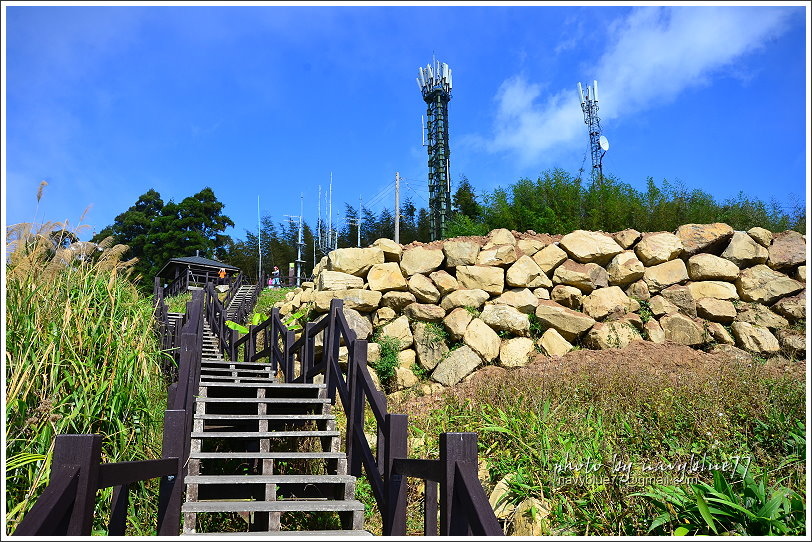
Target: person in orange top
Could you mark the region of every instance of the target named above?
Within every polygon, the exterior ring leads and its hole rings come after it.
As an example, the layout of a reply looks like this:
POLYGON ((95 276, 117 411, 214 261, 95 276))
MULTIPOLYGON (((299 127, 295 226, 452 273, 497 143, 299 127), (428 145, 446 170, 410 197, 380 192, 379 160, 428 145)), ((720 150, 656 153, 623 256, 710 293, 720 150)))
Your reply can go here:
POLYGON ((219 279, 220 284, 225 284, 225 282, 226 272, 224 268, 220 268, 218 274, 220 281, 219 279))

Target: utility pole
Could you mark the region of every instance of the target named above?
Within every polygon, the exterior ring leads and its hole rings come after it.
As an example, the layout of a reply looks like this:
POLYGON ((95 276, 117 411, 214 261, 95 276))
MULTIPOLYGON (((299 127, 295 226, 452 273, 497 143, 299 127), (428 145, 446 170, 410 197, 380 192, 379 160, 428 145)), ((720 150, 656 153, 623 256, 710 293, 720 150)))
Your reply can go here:
POLYGON ((395 193, 395 218, 394 241, 399 244, 399 234, 400 226, 399 228, 400 218, 399 195, 399 185, 400 183, 399 172, 396 172, 395 193))
POLYGON ((359 195, 359 208, 357 220, 357 245, 360 249, 361 243, 361 230, 362 196, 359 195))
POLYGON ((258 269, 257 280, 259 285, 262 286, 261 282, 262 280, 262 263, 261 240, 261 229, 260 206, 260 197, 258 194, 258 258, 258 269))

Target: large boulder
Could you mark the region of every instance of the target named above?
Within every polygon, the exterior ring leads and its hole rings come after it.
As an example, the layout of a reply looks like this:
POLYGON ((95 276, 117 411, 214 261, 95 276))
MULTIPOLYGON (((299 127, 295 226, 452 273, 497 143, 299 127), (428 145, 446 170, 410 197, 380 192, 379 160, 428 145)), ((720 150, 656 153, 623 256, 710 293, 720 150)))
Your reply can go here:
POLYGON ((596 263, 590 263, 584 264, 571 260, 567 260, 556 268, 554 272, 553 279, 553 284, 563 284, 576 287, 587 295, 595 289, 608 286, 608 275, 605 269, 596 263))
POLYGON ((436 322, 442 321, 445 316, 446 312, 443 308, 433 304, 413 303, 404 308, 404 314, 411 320, 417 321, 436 322))
POLYGON ((537 296, 527 288, 519 288, 508 290, 492 301, 495 304, 501 304, 508 305, 515 308, 521 312, 526 314, 530 314, 534 312, 539 300, 537 296))
POLYGON ((806 351, 806 337, 803 331, 792 329, 780 329, 776 334, 779 342, 783 350, 791 356, 795 356, 800 359, 804 359, 806 351))
POLYGON ((666 232, 645 234, 635 247, 635 253, 642 263, 646 266, 650 266, 655 265, 669 261, 677 257, 683 250, 682 242, 676 235, 666 232))
POLYGON ((397 315, 395 311, 389 307, 381 307, 373 314, 372 323, 374 327, 378 327, 386 324, 390 322, 395 319, 397 315))
POLYGON ((768 248, 773 239, 773 233, 765 228, 758 227, 754 227, 746 231, 754 240, 758 243, 766 248, 768 248))
POLYGON ((364 279, 361 277, 338 271, 323 270, 318 276, 317 283, 317 290, 322 291, 334 291, 348 289, 364 288, 364 279))
POLYGON ((473 318, 473 315, 466 308, 455 308, 444 318, 443 323, 448 331, 451 341, 460 341, 464 335, 465 331, 473 318))
POLYGON ((537 239, 521 239, 516 242, 517 247, 521 252, 523 254, 531 257, 548 244, 537 239))
POLYGON ((795 275, 796 280, 798 280, 805 283, 806 281, 806 265, 801 265, 797 267, 795 275))
POLYGON ((349 327, 356 333, 356 339, 367 340, 373 331, 373 328, 369 318, 360 314, 358 311, 350 308, 344 307, 343 312, 344 315, 349 327))
POLYGON ((732 302, 713 298, 702 298, 696 301, 696 312, 699 317, 716 322, 726 323, 730 323, 736 318, 737 312, 732 302))
POLYGON ((595 349, 623 348, 635 340, 642 340, 641 335, 634 326, 627 322, 601 322, 597 323, 589 330, 584 341, 589 348, 595 349))
POLYGON ((761 354, 773 354, 780 351, 780 344, 774 335, 765 327, 754 325, 744 322, 734 322, 731 326, 733 334, 735 338, 737 346, 749 351, 761 354))
POLYGON ((542 335, 538 342, 539 345, 544 353, 549 356, 562 356, 573 349, 573 346, 565 339, 561 335, 555 328, 548 328, 542 335))
POLYGON ((707 322, 707 330, 712 340, 719 344, 728 345, 734 345, 735 341, 725 327, 720 322, 707 322))
POLYGON ((437 365, 448 353, 449 349, 444 338, 436 326, 430 325, 423 322, 416 322, 412 329, 417 362, 425 369, 429 371, 433 370, 437 365))
POLYGON ((402 255, 400 265, 404 273, 407 277, 418 273, 423 274, 427 274, 439 268, 442 264, 445 257, 443 250, 419 246, 405 250, 402 255))
POLYGON ((411 369, 404 367, 395 367, 394 372, 394 386, 396 390, 401 390, 410 388, 418 384, 420 381, 411 369))
POLYGON ((648 287, 650 292, 656 293, 669 286, 675 284, 688 280, 687 268, 683 260, 676 259, 646 268, 644 274, 643 279, 648 287))
POLYGON ((580 263, 587 263, 592 262, 600 264, 606 264, 616 255, 623 251, 622 247, 616 243, 612 237, 604 233, 581 230, 577 230, 565 235, 560 239, 559 244, 573 259, 580 263))
POLYGON ((806 292, 804 290, 798 294, 781 299, 772 306, 772 310, 783 316, 792 320, 800 320, 805 318, 806 310, 806 292))
POLYGON ((478 309, 490 298, 489 293, 481 289, 464 289, 453 292, 442 298, 440 305, 445 311, 450 311, 458 307, 470 307, 478 309))
POLYGON ((553 301, 548 301, 540 300, 535 314, 543 326, 555 328, 566 340, 571 341, 579 337, 595 324, 595 320, 588 316, 565 307, 553 301))
POLYGON ((369 290, 357 289, 351 289, 349 290, 342 290, 334 292, 335 298, 342 299, 345 307, 354 309, 360 312, 367 313, 375 311, 378 307, 382 297, 381 292, 369 290))
POLYGON ((651 295, 649 288, 645 281, 641 279, 632 283, 627 287, 625 291, 627 295, 631 298, 636 299, 640 301, 646 301, 650 299, 651 295))
POLYGON ((760 304, 750 304, 740 308, 735 320, 772 329, 786 328, 789 324, 785 318, 774 312, 768 307, 760 304))
POLYGON ((511 231, 505 228, 500 228, 493 230, 489 233, 487 242, 483 249, 488 249, 498 245, 516 245, 517 241, 511 231))
POLYGON ((740 297, 746 301, 752 301, 769 304, 783 297, 796 293, 803 289, 803 284, 790 278, 781 272, 773 270, 762 263, 742 271, 735 284, 740 297))
POLYGON ((429 274, 429 278, 433 281, 440 293, 443 296, 458 289, 459 287, 458 281, 454 277, 444 270, 438 270, 429 274))
POLYGON ((472 266, 457 266, 456 271, 456 277, 461 288, 468 289, 480 289, 485 291, 492 295, 500 295, 504 290, 504 270, 498 267, 472 266))
POLYGON ((385 262, 398 262, 400 261, 403 250, 401 245, 390 239, 384 238, 379 238, 372 243, 372 246, 383 251, 385 262))
POLYGON ((689 257, 687 266, 689 278, 694 281, 709 280, 716 280, 733 281, 739 276, 739 267, 731 261, 711 254, 701 253, 689 257))
POLYGON ((796 231, 788 230, 774 236, 768 250, 769 256, 766 264, 773 269, 783 269, 803 264, 806 262, 806 246, 804 236, 796 231))
POLYGON ((718 253, 733 234, 733 230, 729 225, 722 223, 715 223, 711 224, 687 224, 680 226, 675 233, 682 243, 684 252, 688 256, 701 252, 718 253))
POLYGON ((491 247, 483 247, 478 254, 476 265, 506 267, 515 262, 518 257, 516 245, 511 244, 504 244, 491 247))
POLYGON ((727 247, 722 253, 721 257, 729 260, 739 267, 742 268, 757 264, 761 264, 767 261, 768 255, 768 250, 759 244, 745 232, 736 231, 733 235, 727 247))
POLYGON ((579 310, 581 307, 583 298, 585 297, 579 289, 573 286, 559 284, 552 289, 550 298, 554 301, 568 308, 575 310, 579 310))
POLYGON ((706 297, 728 300, 735 300, 739 299, 739 294, 734 284, 728 282, 709 280, 702 281, 690 282, 686 285, 693 298, 698 299, 706 297))
POLYGON ((367 274, 367 282, 371 290, 384 292, 392 290, 404 290, 408 287, 406 280, 403 276, 399 264, 393 262, 372 265, 367 274))
POLYGON ((667 299, 660 295, 655 295, 648 302, 649 308, 654 316, 659 317, 666 314, 679 312, 679 308, 667 299))
POLYGON ((528 315, 521 312, 515 308, 507 305, 498 304, 487 304, 482 311, 481 316, 482 321, 491 328, 498 331, 505 331, 517 336, 524 336, 529 334, 530 325, 528 315))
POLYGON ((612 235, 613 239, 625 250, 629 249, 631 247, 639 240, 641 236, 640 232, 634 229, 629 228, 624 230, 617 232, 612 235))
POLYGON ((379 248, 344 248, 331 251, 328 255, 328 270, 342 272, 361 277, 365 277, 371 266, 375 264, 384 263, 385 259, 383 250, 379 248))
POLYGON ((693 319, 680 313, 671 313, 662 317, 659 322, 663 330, 666 340, 689 346, 693 346, 701 344, 705 341, 704 330, 702 326, 693 319))
POLYGON ((613 258, 607 267, 607 271, 610 285, 626 285, 642 278, 644 274, 644 265, 637 257, 633 251, 624 251, 613 258))
POLYGON ((410 348, 413 343, 413 335, 411 331, 408 318, 405 316, 401 316, 383 327, 380 332, 382 337, 390 337, 399 341, 399 350, 404 350, 410 348))
POLYGON ((401 312, 408 305, 416 301, 416 297, 411 292, 395 291, 389 291, 384 293, 381 299, 381 306, 390 308, 396 312, 401 312))
POLYGON ((441 294, 431 279, 421 274, 414 274, 408 280, 408 290, 414 295, 418 302, 432 304, 436 303, 440 300, 441 294))
POLYGON ((693 296, 690 289, 684 285, 673 285, 662 290, 659 294, 679 308, 680 312, 692 317, 696 317, 697 313, 695 298, 693 296))
POLYGON ((446 386, 452 386, 458 383, 482 364, 482 360, 479 355, 467 345, 463 346, 450 352, 448 356, 439 363, 431 374, 431 378, 437 382, 446 386))
POLYGON ((624 313, 629 310, 630 300, 620 287, 616 286, 612 286, 595 290, 590 295, 583 297, 583 312, 595 320, 600 320, 612 313, 618 312, 624 313))
POLYGON ((665 334, 663 330, 658 321, 654 319, 651 319, 644 323, 643 330, 646 334, 649 341, 659 344, 664 343, 666 339, 665 334))
POLYGON ((471 321, 466 330, 463 337, 463 342, 471 348, 486 362, 490 362, 498 357, 501 341, 497 333, 480 319, 476 318, 471 321))
POLYGON ((506 276, 506 282, 508 286, 515 287, 525 287, 532 288, 543 287, 548 288, 552 286, 552 282, 533 259, 527 255, 523 255, 512 265, 507 269, 506 276))
POLYGON ((559 265, 568 259, 567 253, 557 245, 552 244, 543 248, 533 255, 533 259, 545 274, 548 274, 552 271, 559 265))
POLYGON ((478 243, 471 241, 446 241, 443 245, 443 250, 446 260, 446 267, 451 268, 459 266, 476 265, 477 257, 481 247, 478 243))
POLYGON ((502 341, 499 354, 500 364, 506 367, 519 367, 527 365, 529 363, 534 347, 532 339, 525 337, 517 337, 502 341))

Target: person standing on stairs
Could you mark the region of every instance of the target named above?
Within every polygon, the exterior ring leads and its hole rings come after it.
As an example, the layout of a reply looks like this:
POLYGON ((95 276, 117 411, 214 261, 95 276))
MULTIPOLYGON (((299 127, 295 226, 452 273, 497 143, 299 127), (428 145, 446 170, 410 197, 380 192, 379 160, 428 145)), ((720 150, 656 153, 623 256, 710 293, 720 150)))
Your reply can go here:
POLYGON ((280 286, 280 271, 278 267, 279 266, 274 266, 273 271, 273 284, 274 288, 279 288, 280 286))
POLYGON ((219 280, 219 284, 225 284, 225 282, 226 272, 224 268, 220 268, 218 274, 219 280))

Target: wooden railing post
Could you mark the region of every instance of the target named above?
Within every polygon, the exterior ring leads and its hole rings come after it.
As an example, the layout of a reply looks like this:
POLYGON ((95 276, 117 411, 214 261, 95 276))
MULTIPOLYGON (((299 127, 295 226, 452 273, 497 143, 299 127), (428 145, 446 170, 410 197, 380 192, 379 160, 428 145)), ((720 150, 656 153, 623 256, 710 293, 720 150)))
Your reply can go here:
POLYGON ((439 451, 442 471, 442 477, 440 485, 440 536, 459 535, 469 535, 469 529, 465 511, 455 504, 454 495, 454 487, 457 462, 472 462, 477 465, 477 456, 476 433, 440 433, 440 447, 439 451))
POLYGON ((158 536, 178 536, 180 531, 180 512, 182 504, 184 488, 184 456, 185 442, 189 436, 184 434, 186 426, 186 410, 165 410, 162 450, 162 458, 179 457, 176 475, 162 477, 160 482, 157 527, 158 536))
POLYGON ((96 491, 98 486, 98 474, 101 455, 101 436, 93 434, 71 434, 69 435, 57 435, 54 448, 53 457, 52 478, 66 467, 79 467, 79 475, 75 501, 68 522, 66 534, 70 536, 91 536, 96 491))
POLYGON ((348 364, 349 405, 346 405, 347 411, 346 448, 349 474, 356 477, 360 477, 362 473, 361 457, 356 448, 355 441, 356 434, 363 434, 364 428, 364 411, 366 399, 361 381, 361 374, 367 366, 367 340, 355 340, 348 364))
POLYGON ((385 507, 383 521, 383 536, 404 536, 406 532, 406 506, 407 478, 393 473, 394 458, 407 458, 407 434, 408 416, 404 414, 387 414, 385 418, 385 437, 384 442, 385 450, 384 491, 385 507))

